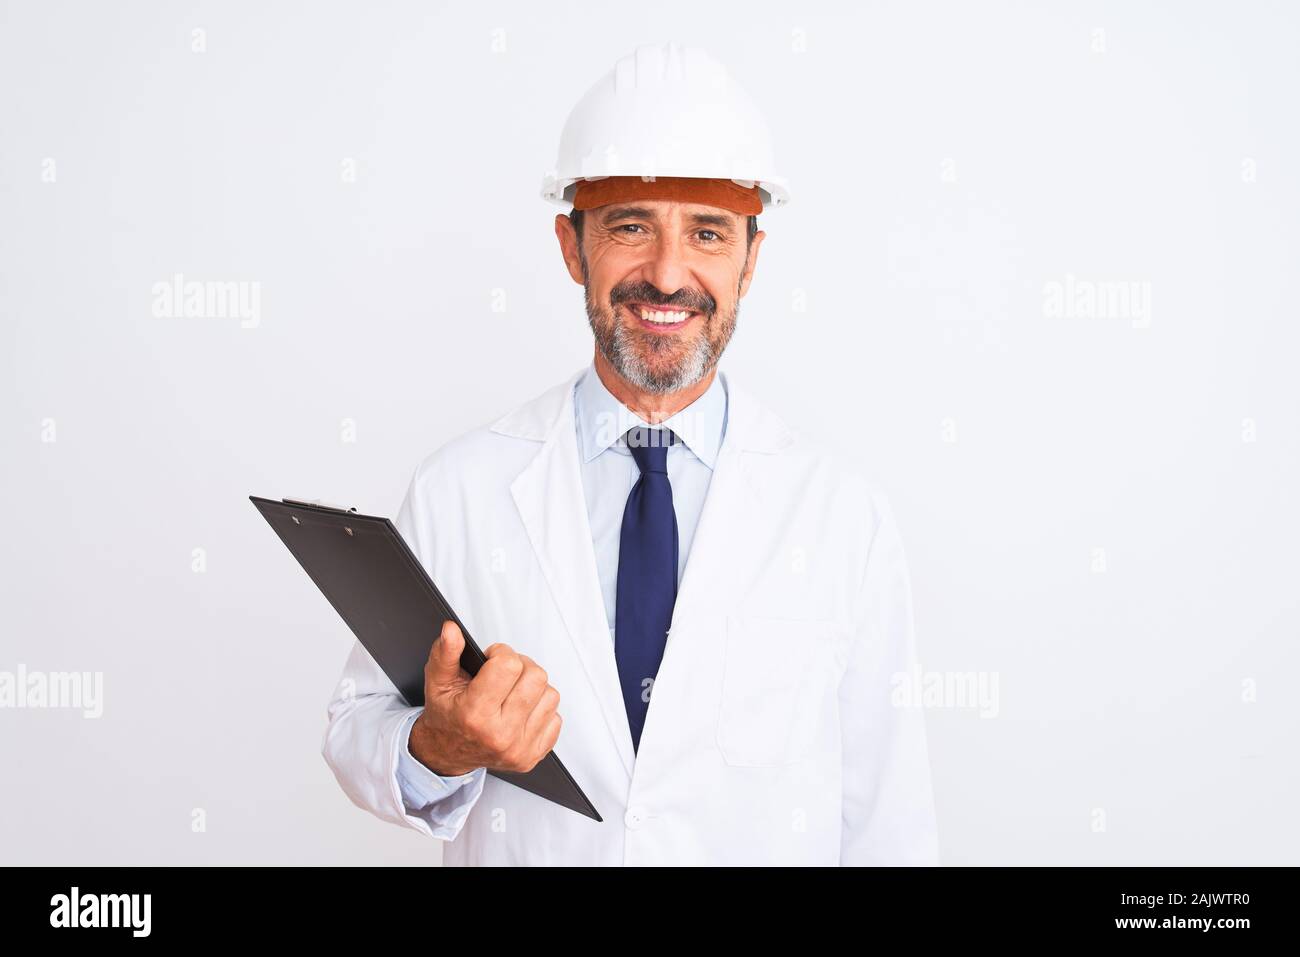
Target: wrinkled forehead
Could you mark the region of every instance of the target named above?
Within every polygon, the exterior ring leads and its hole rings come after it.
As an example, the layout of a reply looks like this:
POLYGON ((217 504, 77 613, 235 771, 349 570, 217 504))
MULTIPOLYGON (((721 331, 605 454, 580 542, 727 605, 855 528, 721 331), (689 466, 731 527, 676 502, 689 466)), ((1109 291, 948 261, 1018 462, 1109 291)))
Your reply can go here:
POLYGON ((660 223, 667 223, 678 216, 688 225, 706 225, 724 228, 741 228, 745 222, 744 216, 730 210, 706 204, 658 200, 635 200, 608 204, 590 209, 585 213, 601 224, 607 224, 625 220, 636 220, 660 223))

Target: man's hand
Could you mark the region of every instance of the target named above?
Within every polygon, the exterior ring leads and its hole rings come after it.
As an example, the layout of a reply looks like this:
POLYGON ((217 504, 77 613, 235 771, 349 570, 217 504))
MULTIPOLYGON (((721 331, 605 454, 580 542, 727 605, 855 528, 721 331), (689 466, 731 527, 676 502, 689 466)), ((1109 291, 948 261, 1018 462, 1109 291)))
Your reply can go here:
POLYGON ((531 770, 554 746, 560 733, 561 717, 556 711, 560 695, 548 682, 547 673, 531 659, 500 642, 485 649, 486 661, 472 680, 459 664, 464 645, 463 633, 453 621, 447 620, 433 645, 425 668, 425 708, 412 727, 409 747, 412 755, 440 776, 461 775, 480 767, 521 773, 531 770))

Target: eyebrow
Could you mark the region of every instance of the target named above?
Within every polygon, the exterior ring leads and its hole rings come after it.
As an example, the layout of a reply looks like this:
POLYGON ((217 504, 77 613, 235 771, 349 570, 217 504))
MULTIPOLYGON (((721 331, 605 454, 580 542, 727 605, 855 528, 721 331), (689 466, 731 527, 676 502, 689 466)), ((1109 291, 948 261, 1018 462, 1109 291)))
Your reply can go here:
MULTIPOLYGON (((621 219, 643 219, 652 220, 656 218, 652 210, 646 207, 634 206, 611 206, 600 218, 602 224, 608 224, 621 219)), ((701 213, 690 213, 687 217, 691 224, 695 226, 716 226, 737 229, 735 218, 723 214, 701 213)))

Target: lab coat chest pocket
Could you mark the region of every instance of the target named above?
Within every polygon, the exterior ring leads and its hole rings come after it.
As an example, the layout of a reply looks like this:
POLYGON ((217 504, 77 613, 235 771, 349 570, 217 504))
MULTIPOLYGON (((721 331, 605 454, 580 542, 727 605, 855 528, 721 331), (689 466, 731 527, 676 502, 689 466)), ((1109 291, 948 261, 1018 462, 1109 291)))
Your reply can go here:
POLYGON ((795 763, 808 751, 821 716, 833 668, 835 623, 821 620, 744 616, 726 619, 726 644, 717 743, 725 762, 735 766, 777 766, 795 763))

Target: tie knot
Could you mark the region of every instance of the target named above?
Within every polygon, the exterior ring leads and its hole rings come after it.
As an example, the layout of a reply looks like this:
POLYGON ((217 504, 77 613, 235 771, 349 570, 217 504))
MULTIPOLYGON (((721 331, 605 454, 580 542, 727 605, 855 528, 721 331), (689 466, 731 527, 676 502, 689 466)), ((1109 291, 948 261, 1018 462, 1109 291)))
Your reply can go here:
POLYGON ((675 434, 669 429, 654 429, 643 427, 634 427, 626 433, 627 445, 642 474, 656 473, 667 474, 666 464, 667 448, 675 442, 675 434))

